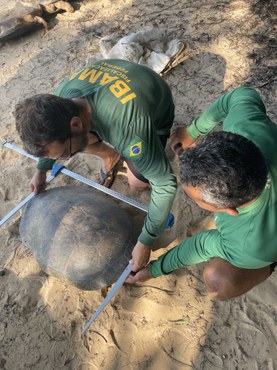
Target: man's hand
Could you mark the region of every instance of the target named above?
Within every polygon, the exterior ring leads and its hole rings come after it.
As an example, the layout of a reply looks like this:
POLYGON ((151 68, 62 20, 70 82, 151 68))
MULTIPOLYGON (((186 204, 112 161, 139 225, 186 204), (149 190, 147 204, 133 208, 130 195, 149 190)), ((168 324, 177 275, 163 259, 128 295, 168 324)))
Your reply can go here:
POLYGON ((152 277, 150 274, 148 267, 144 267, 144 268, 137 272, 136 273, 132 272, 129 275, 125 281, 125 282, 130 283, 142 283, 152 278, 152 277))
POLYGON ((32 178, 30 182, 31 191, 37 194, 45 190, 46 186, 45 182, 46 178, 46 171, 43 171, 36 169, 35 173, 32 178))
POLYGON ((132 258, 129 262, 133 264, 133 272, 136 272, 140 270, 144 267, 145 267, 149 260, 151 250, 150 247, 147 246, 138 241, 134 248, 132 252, 132 258))
POLYGON ((181 154, 182 151, 191 146, 195 143, 195 139, 192 138, 188 133, 186 129, 186 127, 178 127, 177 129, 173 130, 173 131, 170 137, 170 144, 173 151, 177 154, 181 154))

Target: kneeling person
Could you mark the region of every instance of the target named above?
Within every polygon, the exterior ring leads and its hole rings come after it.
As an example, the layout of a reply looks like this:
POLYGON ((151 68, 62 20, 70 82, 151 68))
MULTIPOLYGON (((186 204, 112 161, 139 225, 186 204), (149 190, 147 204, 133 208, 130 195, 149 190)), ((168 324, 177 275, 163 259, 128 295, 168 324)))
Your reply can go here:
POLYGON ((142 282, 152 277, 157 277, 188 265, 209 261, 204 270, 204 279, 207 289, 214 298, 227 299, 241 295, 270 276, 276 264, 277 258, 277 127, 267 116, 263 102, 257 92, 251 88, 245 86, 234 90, 222 96, 186 128, 179 128, 172 134, 171 141, 172 148, 176 151, 184 150, 180 157, 180 175, 182 187, 188 196, 202 208, 214 213, 216 228, 200 233, 185 240, 140 271, 128 278, 128 282, 142 282), (223 131, 208 133, 221 121, 223 121, 223 131))
POLYGON ((133 251, 133 270, 136 271, 147 264, 151 248, 155 240, 163 233, 176 190, 176 178, 165 155, 164 147, 174 119, 174 106, 170 89, 164 80, 157 74, 147 67, 121 60, 101 60, 65 79, 55 90, 55 95, 46 94, 38 95, 25 100, 16 107, 16 126, 25 148, 29 153, 41 157, 31 184, 32 190, 37 193, 43 189, 47 170, 51 169, 56 159, 68 159, 78 152, 82 152, 99 156, 103 161, 100 176, 106 186, 114 168, 122 155, 128 164, 127 172, 129 184, 136 189, 143 189, 151 185, 151 197, 148 214, 143 227, 133 251))

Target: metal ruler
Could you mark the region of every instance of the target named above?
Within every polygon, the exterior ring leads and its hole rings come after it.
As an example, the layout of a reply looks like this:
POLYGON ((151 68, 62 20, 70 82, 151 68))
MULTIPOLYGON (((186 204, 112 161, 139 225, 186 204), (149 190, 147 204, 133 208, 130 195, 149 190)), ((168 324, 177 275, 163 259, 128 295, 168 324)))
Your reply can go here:
MULTIPOLYGON (((103 192, 113 197, 133 206, 137 208, 146 212, 148 211, 148 207, 130 198, 111 189, 110 189, 82 176, 65 168, 63 168, 60 172, 69 176, 70 177, 75 179, 90 186, 103 192)), ((2 146, 9 148, 15 151, 24 155, 25 156, 37 161, 40 159, 28 153, 23 149, 12 144, 6 141, 0 144, 2 144, 2 146)))
MULTIPOLYGON (((60 171, 70 177, 75 179, 96 189, 126 203, 135 207, 143 211, 148 212, 148 206, 134 200, 124 195, 97 183, 78 174, 67 169, 63 167, 60 171)), ((5 141, 0 144, 3 146, 11 149, 19 153, 36 161, 40 159, 28 153, 23 149, 6 141, 5 141)), ((170 213, 167 223, 166 228, 172 228, 174 221, 174 216, 170 213)), ((29 200, 28 199, 24 204, 29 200)))
POLYGON ((129 263, 128 265, 120 276, 115 284, 101 304, 96 311, 87 324, 86 324, 81 333, 82 334, 87 330, 99 315, 104 309, 117 292, 123 284, 125 280, 128 276, 132 270, 132 264, 129 263))
MULTIPOLYGON (((5 216, 0 220, 0 226, 1 226, 10 218, 18 211, 30 200, 36 195, 34 194, 36 193, 32 192, 22 201, 13 209, 5 216)), ((55 177, 55 176, 51 174, 46 180, 45 183, 47 184, 51 182, 55 177)))

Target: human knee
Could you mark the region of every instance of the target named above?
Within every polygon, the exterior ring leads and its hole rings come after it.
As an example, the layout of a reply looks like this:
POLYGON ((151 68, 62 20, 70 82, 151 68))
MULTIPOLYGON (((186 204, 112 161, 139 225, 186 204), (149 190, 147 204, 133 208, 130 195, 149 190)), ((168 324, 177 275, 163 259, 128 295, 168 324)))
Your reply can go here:
POLYGON ((210 296, 214 299, 219 300, 224 300, 232 298, 234 293, 235 288, 235 284, 227 273, 223 273, 220 269, 212 265, 208 265, 204 270, 203 275, 204 281, 210 296))
POLYGON ((145 184, 147 185, 143 186, 145 185, 141 185, 131 184, 129 182, 129 186, 133 189, 138 191, 142 191, 150 187, 148 186, 150 185, 145 184))
POLYGON ((130 187, 136 190, 141 191, 145 190, 145 189, 149 188, 149 184, 141 181, 137 179, 134 177, 128 177, 128 182, 130 187))

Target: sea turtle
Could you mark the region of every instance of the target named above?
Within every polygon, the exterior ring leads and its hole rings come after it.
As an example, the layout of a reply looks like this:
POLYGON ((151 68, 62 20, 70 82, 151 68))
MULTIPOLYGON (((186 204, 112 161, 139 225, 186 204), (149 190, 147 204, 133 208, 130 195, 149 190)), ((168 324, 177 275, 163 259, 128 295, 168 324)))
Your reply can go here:
POLYGON ((33 254, 42 270, 48 274, 64 279, 83 290, 93 290, 102 288, 114 283, 128 264, 137 235, 135 235, 132 218, 122 207, 108 196, 103 194, 96 190, 79 186, 65 186, 48 190, 37 195, 29 202, 24 212, 20 225, 20 234, 24 244, 33 254))
POLYGON ((17 37, 20 37, 24 34, 32 30, 42 26, 46 29, 48 29, 48 25, 47 21, 50 14, 55 14, 61 10, 70 12, 74 12, 74 9, 70 3, 62 0, 37 0, 27 1, 19 0, 15 3, 11 2, 0 3, 1 12, 0 21, 0 43, 17 37))

